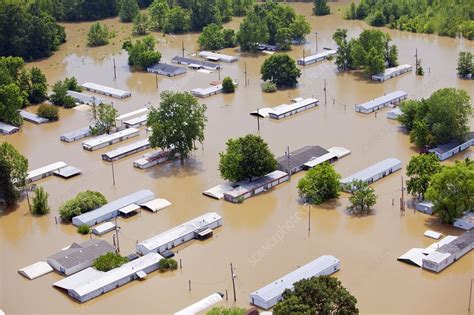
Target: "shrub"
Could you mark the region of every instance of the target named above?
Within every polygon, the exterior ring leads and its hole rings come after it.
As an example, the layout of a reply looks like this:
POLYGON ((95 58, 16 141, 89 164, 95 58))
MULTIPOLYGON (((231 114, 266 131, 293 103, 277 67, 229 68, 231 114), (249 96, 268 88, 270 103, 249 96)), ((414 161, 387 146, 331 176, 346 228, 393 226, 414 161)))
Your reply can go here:
POLYGON ((57 121, 59 118, 59 110, 56 106, 48 104, 42 104, 38 107, 37 111, 37 115, 43 118, 49 119, 51 121, 57 121))
POLYGON ((262 91, 266 93, 272 93, 277 91, 277 85, 271 82, 264 82, 262 86, 262 91))
POLYGON ((101 193, 93 191, 86 191, 80 193, 74 198, 69 200, 60 207, 59 211, 61 220, 66 222, 70 222, 73 217, 92 210, 99 208, 107 203, 106 199, 101 193))
POLYGON ((234 93, 235 89, 235 86, 233 80, 229 77, 225 77, 223 81, 223 93, 234 93))
POLYGON ((163 272, 169 270, 176 270, 178 267, 177 261, 171 258, 164 258, 159 261, 159 270, 163 272))
POLYGON ((31 211, 34 215, 43 215, 49 213, 50 209, 49 205, 48 204, 48 199, 49 195, 42 187, 38 187, 35 191, 35 196, 33 197, 31 211))
POLYGON ((84 235, 89 234, 91 231, 90 226, 86 224, 83 224, 78 227, 77 232, 84 235))
POLYGON ((122 256, 116 253, 114 253, 110 252, 100 256, 94 260, 93 265, 94 268, 100 271, 106 272, 113 269, 117 268, 124 264, 128 262, 128 258, 122 256))

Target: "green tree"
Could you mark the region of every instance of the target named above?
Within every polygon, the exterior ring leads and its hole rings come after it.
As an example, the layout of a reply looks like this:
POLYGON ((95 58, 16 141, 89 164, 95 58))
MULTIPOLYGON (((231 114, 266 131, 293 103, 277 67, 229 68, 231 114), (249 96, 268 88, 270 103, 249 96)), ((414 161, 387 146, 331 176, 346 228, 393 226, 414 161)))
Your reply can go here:
POLYGON ((139 13, 134 17, 133 22, 133 34, 137 36, 147 35, 148 31, 149 25, 149 20, 148 16, 144 13, 139 13))
POLYGON ((228 29, 223 29, 222 32, 224 44, 224 48, 228 48, 235 47, 236 45, 236 35, 234 30, 228 29))
POLYGON ((254 0, 233 0, 233 14, 236 16, 244 16, 250 11, 253 6, 255 2, 254 0))
POLYGON ((416 75, 421 76, 425 75, 424 74, 424 70, 421 63, 421 59, 416 59, 416 75))
POLYGON ((176 6, 171 9, 167 15, 164 23, 163 30, 166 33, 171 33, 178 34, 188 32, 191 28, 191 11, 180 7, 176 6))
POLYGON ((213 23, 220 25, 222 22, 222 18, 221 13, 217 5, 217 0, 186 0, 181 3, 181 5, 192 11, 191 20, 192 30, 197 31, 202 31, 203 27, 213 23))
POLYGON ((170 9, 166 0, 154 0, 153 2, 148 9, 150 22, 150 28, 155 31, 163 30, 167 16, 170 10, 170 9))
POLYGON ((201 48, 207 50, 218 50, 224 47, 224 39, 221 26, 213 23, 204 27, 203 30, 198 39, 198 42, 201 48))
MULTIPOLYGON (((0 160, 4 161, 4 168, 2 174, 3 177, 2 182, 9 182, 17 191, 21 191, 25 187, 27 183, 28 169, 28 159, 18 152, 15 147, 11 144, 7 142, 0 143, 0 160)), ((7 187, 8 196, 12 195, 9 188, 7 187)))
POLYGON ((407 176, 411 177, 407 181, 407 190, 409 194, 416 195, 421 199, 422 199, 428 188, 433 175, 439 173, 441 170, 441 165, 436 155, 434 154, 423 154, 412 157, 407 167, 407 176))
POLYGON ((218 9, 221 19, 222 22, 225 23, 229 22, 232 18, 233 12, 233 0, 216 0, 216 5, 218 9))
MULTIPOLYGON (((393 45, 391 46, 389 46, 387 54, 386 61, 388 63, 388 67, 394 67, 398 66, 398 50, 397 46, 393 45)), ((388 46, 388 43, 387 44, 388 46)))
POLYGON ((285 87, 294 87, 298 83, 298 79, 301 75, 301 71, 296 67, 296 63, 291 57, 286 54, 282 53, 277 53, 265 60, 261 68, 262 80, 265 81, 269 81, 277 85, 278 88, 285 87))
POLYGON ((474 55, 470 52, 464 51, 459 53, 457 64, 457 74, 461 77, 465 77, 469 75, 473 75, 474 73, 474 55))
POLYGON ((330 8, 328 4, 327 5, 327 0, 314 0, 314 6, 313 10, 314 14, 318 16, 322 16, 330 14, 330 8))
POLYGON ((278 47, 279 50, 286 51, 291 50, 291 42, 292 38, 291 31, 289 28, 280 28, 277 30, 276 37, 276 43, 278 47))
POLYGON ((81 224, 83 225, 78 226, 77 231, 79 233, 85 235, 90 234, 91 230, 90 226, 86 224, 81 224))
POLYGON ((109 42, 110 34, 107 27, 98 22, 92 24, 87 35, 87 45, 93 47, 107 45, 109 42))
POLYGON ((377 197, 375 194, 375 190, 371 187, 366 182, 359 180, 355 180, 351 183, 350 183, 352 195, 348 198, 351 204, 348 208, 349 212, 355 214, 364 214, 370 211, 370 208, 376 203, 377 197))
POLYGON ((229 77, 225 77, 222 84, 223 84, 223 93, 234 93, 235 89, 235 86, 233 80, 229 77))
POLYGON ((60 207, 59 211, 61 220, 65 222, 71 222, 72 218, 79 215, 96 209, 106 204, 107 204, 107 199, 99 192, 91 191, 87 190, 89 191, 82 192, 76 195, 76 197, 71 199, 67 201, 60 207))
POLYGON ((385 25, 386 23, 386 19, 382 11, 378 10, 373 12, 367 17, 367 19, 368 23, 372 26, 379 27, 381 27, 385 25))
POLYGON ((39 68, 33 67, 29 73, 29 79, 28 98, 29 102, 33 104, 37 104, 43 102, 47 99, 47 88, 48 88, 46 76, 44 74, 39 68))
POLYGON ((118 116, 118 111, 110 104, 103 104, 99 105, 92 105, 92 114, 93 124, 90 128, 93 135, 99 135, 105 133, 109 134, 116 126, 116 120, 118 116))
POLYGON ((304 16, 302 15, 297 15, 293 22, 289 26, 292 39, 299 43, 301 43, 305 40, 305 36, 307 36, 311 31, 311 27, 304 16))
POLYGON ((205 140, 204 131, 207 120, 205 114, 207 107, 203 104, 199 104, 196 98, 191 94, 187 92, 182 93, 178 92, 165 91, 160 94, 161 100, 160 107, 151 109, 148 116, 148 126, 152 128, 152 132, 150 136, 150 143, 153 148, 158 147, 172 152, 172 156, 179 154, 182 164, 189 155, 192 150, 195 149, 195 141, 202 143, 205 140))
POLYGON ((106 272, 119 267, 128 262, 128 258, 127 257, 123 257, 119 254, 117 253, 109 252, 100 256, 94 260, 92 266, 96 269, 100 271, 106 272))
POLYGON ((277 163, 273 154, 269 149, 267 143, 259 136, 249 134, 249 135, 235 139, 229 139, 226 143, 226 151, 219 153, 220 158, 219 163, 219 169, 221 176, 225 179, 235 182, 243 180, 251 180, 265 175, 275 170, 277 165, 277 163))
POLYGON ((337 66, 339 71, 346 71, 350 70, 354 68, 353 63, 351 44, 347 40, 347 29, 340 29, 339 27, 333 35, 333 40, 336 42, 338 46, 337 50, 337 54, 335 62, 337 66))
POLYGON ((0 155, 0 204, 3 202, 7 207, 12 206, 17 202, 20 196, 19 192, 16 188, 12 180, 11 174, 12 172, 12 167, 9 162, 0 155))
POLYGON ((441 171, 433 176, 429 187, 426 193, 426 198, 433 203, 433 211, 443 223, 452 224, 456 218, 461 217, 465 211, 471 211, 474 207, 474 162, 467 160, 462 162, 456 161, 455 165, 449 166, 444 166, 441 171))
POLYGON ((331 164, 327 163, 323 163, 315 167, 307 172, 304 177, 300 179, 297 186, 300 198, 301 198, 306 202, 310 204, 317 205, 322 203, 328 200, 338 198, 340 189, 340 175, 336 172, 331 164))
POLYGON ((357 307, 357 301, 355 297, 351 295, 349 291, 343 287, 340 281, 333 277, 326 275, 315 277, 298 281, 293 285, 293 290, 287 289, 283 292, 282 299, 276 305, 273 310, 274 315, 299 314, 359 314, 357 307))
POLYGON ((42 215, 46 214, 50 212, 50 207, 48 203, 48 199, 49 195, 42 187, 38 187, 35 191, 35 194, 32 200, 32 205, 31 210, 32 214, 37 215, 42 215))
POLYGON ((125 23, 132 22, 135 17, 139 12, 139 7, 137 1, 138 0, 119 0, 119 8, 120 6, 119 13, 120 21, 125 23))
POLYGON ((267 24, 261 22, 260 18, 253 12, 250 12, 244 19, 237 34, 237 41, 240 46, 242 51, 256 51, 259 43, 266 43, 269 39, 270 36, 267 24))
POLYGON ((66 82, 62 80, 58 81, 54 84, 52 89, 52 93, 50 97, 50 101, 54 104, 59 106, 63 106, 66 108, 71 108, 75 106, 75 102, 73 98, 67 94, 68 90, 68 86, 66 82))
POLYGON ((125 45, 129 55, 128 60, 128 64, 133 68, 140 70, 145 70, 149 67, 159 62, 161 58, 161 53, 155 50, 155 46, 156 42, 154 38, 150 35, 138 40, 134 43, 129 42, 125 45))
POLYGON ((213 307, 205 314, 208 315, 246 315, 247 313, 246 309, 244 308, 239 308, 235 307, 231 308, 217 307, 213 307))
POLYGON ((82 90, 82 87, 80 86, 79 85, 76 78, 74 77, 67 77, 64 79, 64 83, 68 90, 79 92, 83 91, 82 90))
POLYGON ((369 75, 372 75, 378 73, 383 72, 385 68, 384 61, 382 54, 379 52, 374 48, 372 48, 369 52, 367 59, 368 61, 367 65, 367 69, 366 69, 369 75))
POLYGON ((56 106, 44 103, 39 106, 37 110, 37 115, 43 118, 45 118, 51 121, 55 121, 59 120, 59 110, 56 106))
POLYGON ((274 83, 270 82, 264 82, 262 85, 262 91, 266 93, 273 93, 277 91, 277 87, 274 83))
POLYGON ((169 270, 176 270, 178 267, 177 261, 171 258, 161 258, 159 262, 159 270, 162 272, 169 270))
POLYGON ((24 98, 22 93, 19 87, 15 83, 11 83, 6 85, 0 85, 0 121, 13 125, 18 127, 22 125, 23 120, 20 114, 20 110, 24 102, 24 98))

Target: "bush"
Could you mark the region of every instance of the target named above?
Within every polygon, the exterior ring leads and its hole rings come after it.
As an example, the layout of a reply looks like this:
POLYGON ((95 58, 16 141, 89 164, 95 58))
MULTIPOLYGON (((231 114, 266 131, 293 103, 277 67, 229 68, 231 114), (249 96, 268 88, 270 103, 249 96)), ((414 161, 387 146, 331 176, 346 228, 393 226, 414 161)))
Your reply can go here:
POLYGON ((92 24, 89 30, 87 37, 87 45, 91 47, 101 46, 106 45, 109 43, 109 36, 110 38, 109 32, 107 26, 101 24, 101 23, 97 22, 93 24, 92 24))
POLYGON ((84 235, 89 234, 91 231, 90 226, 86 224, 83 224, 78 227, 77 232, 84 235))
POLYGON ((37 115, 43 118, 49 119, 51 121, 57 121, 59 118, 59 110, 56 106, 48 104, 42 104, 38 107, 37 111, 37 115))
POLYGON ((37 215, 43 215, 49 213, 50 209, 50 208, 48 204, 48 199, 49 195, 42 187, 38 187, 35 191, 35 196, 33 197, 31 210, 32 214, 37 215))
POLYGON ((94 260, 93 265, 94 268, 100 271, 106 272, 113 269, 117 268, 126 263, 129 261, 128 258, 122 256, 116 253, 114 253, 110 252, 100 256, 94 260))
POLYGON ((223 93, 234 93, 235 89, 235 86, 233 80, 229 77, 225 77, 223 81, 223 93))
POLYGON ((271 82, 264 82, 262 86, 262 91, 266 93, 272 93, 277 91, 277 85, 271 82))
POLYGON ((74 216, 77 216, 83 213, 99 208, 107 203, 106 199, 101 193, 93 191, 87 191, 79 193, 75 198, 69 200, 60 207, 59 211, 61 220, 66 222, 70 222, 74 216))
POLYGON ((164 258, 159 261, 159 270, 163 272, 169 270, 175 270, 178 268, 178 264, 175 259, 169 258, 164 258))

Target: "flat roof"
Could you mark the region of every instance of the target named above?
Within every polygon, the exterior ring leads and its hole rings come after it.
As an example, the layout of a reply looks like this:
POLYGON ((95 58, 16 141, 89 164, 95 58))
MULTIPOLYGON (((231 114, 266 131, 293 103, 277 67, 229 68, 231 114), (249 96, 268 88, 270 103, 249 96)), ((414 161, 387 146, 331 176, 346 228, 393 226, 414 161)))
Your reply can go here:
POLYGON ((77 101, 87 104, 90 104, 99 105, 106 102, 103 99, 90 95, 74 91, 68 90, 67 93, 67 95, 71 96, 73 98, 77 101))
POLYGON ((191 92, 196 95, 203 96, 222 91, 223 87, 222 83, 217 85, 212 85, 206 88, 200 88, 192 89, 191 92))
POLYGON ((218 293, 214 293, 202 299, 183 309, 173 314, 178 315, 194 315, 198 313, 223 300, 223 296, 222 295, 218 293))
POLYGON ((155 195, 152 191, 148 190, 141 190, 123 197, 109 203, 95 210, 88 212, 82 214, 73 218, 73 224, 75 225, 88 224, 88 222, 92 222, 97 219, 103 216, 116 211, 128 205, 141 202, 148 199, 149 200, 154 199, 155 195))
POLYGON ((326 58, 333 55, 337 54, 337 51, 335 50, 324 50, 323 52, 314 54, 312 55, 306 56, 303 58, 298 59, 299 62, 302 62, 306 63, 311 61, 316 60, 323 58, 326 58))
POLYGON ((152 251, 158 248, 163 245, 180 238, 189 233, 191 233, 206 226, 222 219, 220 215, 214 212, 208 212, 198 217, 181 224, 173 228, 152 237, 137 244, 137 246, 143 246, 149 250, 152 251))
POLYGON ((144 124, 142 123, 147 122, 148 116, 148 114, 147 114, 134 118, 130 119, 130 120, 124 121, 122 122, 126 125, 133 126, 140 124, 144 124))
POLYGON ((209 197, 214 198, 219 200, 224 198, 224 193, 225 193, 234 189, 233 185, 228 183, 224 184, 221 184, 213 187, 203 192, 203 194, 209 197))
POLYGON ((290 152, 289 160, 287 154, 276 159, 281 168, 288 172, 288 162, 290 165, 290 169, 303 166, 306 163, 311 160, 322 156, 330 152, 324 148, 320 146, 305 146, 294 151, 290 152))
POLYGON ((131 204, 129 205, 124 207, 120 209, 119 208, 119 212, 126 215, 136 211, 140 209, 140 206, 139 206, 135 204, 131 204))
POLYGON ((20 130, 19 129, 19 128, 15 126, 13 126, 3 122, 0 122, 0 130, 8 133, 12 133, 20 130))
POLYGON ((435 239, 439 239, 443 236, 442 235, 441 233, 430 230, 426 230, 424 233, 424 236, 435 239))
POLYGON ((401 161, 395 158, 387 158, 368 167, 352 175, 341 180, 341 183, 349 183, 354 180, 358 180, 367 181, 372 177, 382 172, 389 170, 389 169, 397 166, 401 166, 401 161))
POLYGON ((268 114, 281 115, 293 111, 306 106, 319 103, 319 100, 314 98, 309 98, 305 99, 300 99, 297 101, 290 104, 284 104, 274 107, 270 113, 268 114))
POLYGON ((273 113, 273 108, 266 107, 264 108, 260 108, 255 111, 251 112, 250 115, 257 116, 262 117, 260 118, 265 118, 269 116, 272 111, 273 113))
POLYGON ((120 147, 110 151, 103 154, 101 155, 111 159, 113 159, 117 157, 132 151, 145 147, 149 146, 149 140, 148 138, 123 146, 120 147))
POLYGON ((199 56, 206 58, 214 58, 218 60, 228 61, 229 62, 238 60, 238 58, 234 56, 217 53, 216 53, 209 51, 201 51, 200 53, 199 51, 199 56))
POLYGON ((95 147, 101 144, 110 142, 111 141, 118 139, 122 137, 131 135, 135 133, 139 133, 139 130, 135 128, 128 128, 111 134, 107 134, 96 137, 89 140, 83 141, 83 146, 91 147, 95 147))
POLYGON ((145 208, 153 212, 156 212, 163 209, 168 207, 172 205, 172 203, 165 199, 158 198, 144 203, 141 203, 140 206, 145 208))
POLYGON ((111 230, 115 228, 115 224, 114 223, 109 221, 110 222, 106 222, 95 227, 94 227, 92 231, 96 234, 100 235, 106 233, 106 232, 111 230))
POLYGON ((383 96, 374 99, 365 103, 360 104, 355 107, 360 108, 362 108, 366 110, 369 110, 387 103, 402 97, 407 97, 408 93, 405 93, 407 92, 400 90, 399 90, 392 92, 388 93, 383 96))
POLYGON ((422 266, 422 259, 426 257, 424 254, 424 249, 422 248, 412 248, 405 253, 399 257, 398 256, 397 260, 413 265, 420 267, 422 266))
POLYGON ((106 86, 91 82, 87 82, 81 85, 83 87, 87 89, 98 91, 109 94, 114 95, 121 97, 127 97, 132 95, 129 91, 123 90, 118 89, 106 86))
POLYGON ((62 161, 59 161, 34 170, 29 171, 27 179, 31 179, 46 173, 52 172, 61 168, 68 166, 69 165, 62 161))
POLYGON ((134 111, 123 114, 117 117, 116 120, 121 121, 131 117, 136 116, 141 114, 146 113, 149 111, 149 108, 145 107, 134 111))
POLYGON ((256 295, 267 301, 282 294, 285 289, 289 289, 293 288, 294 283, 303 279, 307 279, 318 275, 325 270, 333 266, 337 265, 340 261, 335 257, 331 255, 324 255, 302 266, 278 279, 259 289, 251 293, 251 296, 256 295))
POLYGON ((350 150, 342 147, 332 147, 327 150, 329 152, 321 156, 310 160, 304 164, 305 167, 312 168, 320 164, 335 158, 339 159, 346 156, 350 154, 351 152, 350 150))
POLYGON ((465 232, 461 235, 454 239, 449 242, 446 243, 440 247, 437 251, 443 253, 455 254, 456 252, 464 250, 467 247, 471 247, 471 249, 474 245, 474 229, 465 232))
POLYGON ((188 58, 179 56, 176 56, 172 58, 172 61, 183 63, 190 65, 194 65, 212 68, 218 69, 220 67, 218 64, 210 62, 203 61, 201 60, 188 58))
POLYGON ((394 73, 412 68, 412 66, 408 64, 404 64, 396 67, 388 68, 385 69, 384 72, 378 73, 373 75, 373 77, 381 77, 383 78, 389 76, 394 73))
POLYGON ((182 74, 186 73, 186 69, 185 68, 169 64, 163 63, 157 63, 147 68, 148 73, 149 72, 157 72, 159 71, 167 74, 174 75, 182 74))
POLYGON ((90 127, 85 127, 65 134, 60 136, 60 139, 64 141, 72 141, 79 137, 80 138, 85 137, 91 135, 91 132, 90 127))
POLYGON ((64 178, 68 178, 81 174, 81 170, 72 166, 68 165, 69 166, 63 167, 55 171, 54 172, 55 175, 64 178))
POLYGON ((39 277, 44 275, 53 271, 53 269, 48 263, 41 261, 25 267, 18 270, 19 273, 29 279, 32 280, 39 277))
POLYGON ((255 180, 236 183, 236 187, 224 194, 235 198, 244 194, 260 187, 268 183, 279 179, 289 175, 287 173, 279 170, 276 170, 255 180))
POLYGON ((36 114, 29 112, 25 110, 20 110, 20 114, 25 120, 39 124, 49 122, 49 119, 43 118, 39 116, 36 114))

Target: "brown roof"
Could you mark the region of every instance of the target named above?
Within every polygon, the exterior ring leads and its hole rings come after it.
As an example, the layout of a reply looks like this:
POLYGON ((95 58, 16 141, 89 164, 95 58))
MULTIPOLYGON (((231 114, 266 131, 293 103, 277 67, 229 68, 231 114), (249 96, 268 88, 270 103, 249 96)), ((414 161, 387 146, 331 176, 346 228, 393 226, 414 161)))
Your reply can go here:
MULTIPOLYGON (((300 167, 309 161, 313 159, 329 153, 327 150, 319 146, 306 146, 297 150, 290 152, 290 168, 293 169, 296 167, 300 167)), ((288 158, 285 154, 277 159, 278 164, 278 168, 283 171, 288 172, 288 158)))

